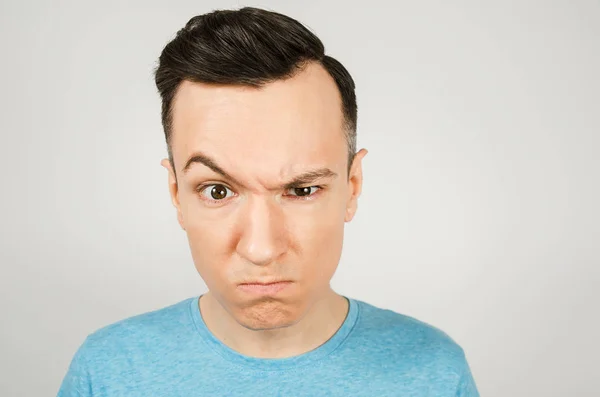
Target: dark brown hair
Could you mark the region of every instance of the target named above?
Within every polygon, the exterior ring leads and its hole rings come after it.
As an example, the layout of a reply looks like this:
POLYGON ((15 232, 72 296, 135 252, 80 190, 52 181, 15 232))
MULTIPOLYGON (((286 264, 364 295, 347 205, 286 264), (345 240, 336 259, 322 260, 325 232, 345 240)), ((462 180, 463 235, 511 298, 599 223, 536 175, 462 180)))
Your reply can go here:
POLYGON ((317 36, 296 20, 276 12, 249 7, 236 10, 219 10, 193 17, 162 50, 155 73, 155 81, 162 100, 162 122, 170 161, 174 170, 171 146, 172 124, 172 103, 181 81, 251 86, 258 87, 276 80, 290 78, 309 62, 317 62, 325 68, 335 81, 341 95, 346 137, 348 146, 348 170, 351 165, 356 149, 357 108, 354 82, 350 74, 341 63, 324 53, 324 45, 317 36))

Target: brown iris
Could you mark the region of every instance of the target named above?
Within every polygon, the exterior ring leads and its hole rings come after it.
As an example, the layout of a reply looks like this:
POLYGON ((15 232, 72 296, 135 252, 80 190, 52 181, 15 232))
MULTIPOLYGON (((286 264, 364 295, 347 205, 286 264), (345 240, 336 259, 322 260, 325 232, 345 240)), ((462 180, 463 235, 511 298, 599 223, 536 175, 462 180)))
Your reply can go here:
POLYGON ((221 200, 227 197, 227 189, 222 185, 214 185, 211 190, 211 197, 216 200, 221 200))
POLYGON ((298 196, 306 196, 310 195, 311 191, 311 187, 304 187, 300 188, 294 188, 294 193, 298 196))

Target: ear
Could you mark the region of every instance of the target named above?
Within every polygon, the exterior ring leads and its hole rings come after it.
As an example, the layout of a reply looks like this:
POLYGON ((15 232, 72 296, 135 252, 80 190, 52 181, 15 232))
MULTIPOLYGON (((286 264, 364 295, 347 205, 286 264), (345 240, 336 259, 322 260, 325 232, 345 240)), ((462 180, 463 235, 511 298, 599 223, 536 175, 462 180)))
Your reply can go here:
POLYGON ((355 154, 349 173, 349 179, 348 181, 349 185, 348 196, 346 206, 345 222, 350 222, 353 218, 357 209, 357 202, 362 190, 363 177, 362 174, 362 160, 368 152, 366 149, 362 149, 355 154))
POLYGON ((167 159, 162 159, 161 164, 168 172, 168 183, 172 204, 176 208, 177 212, 177 216, 178 222, 183 230, 185 230, 185 227, 178 195, 178 186, 176 177, 175 172, 172 167, 170 161, 167 159))

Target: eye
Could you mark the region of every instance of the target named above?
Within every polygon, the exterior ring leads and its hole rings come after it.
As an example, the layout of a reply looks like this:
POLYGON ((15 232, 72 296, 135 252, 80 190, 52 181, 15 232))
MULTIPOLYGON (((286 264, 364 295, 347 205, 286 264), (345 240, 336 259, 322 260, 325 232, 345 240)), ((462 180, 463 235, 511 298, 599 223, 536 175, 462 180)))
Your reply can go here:
POLYGON ((207 199, 213 201, 219 201, 227 198, 233 196, 233 191, 221 184, 212 184, 201 187, 198 189, 202 196, 207 199))
POLYGON ((306 187, 290 188, 288 191, 288 195, 300 197, 307 197, 311 196, 317 192, 320 188, 321 187, 315 186, 309 186, 311 187, 306 187))

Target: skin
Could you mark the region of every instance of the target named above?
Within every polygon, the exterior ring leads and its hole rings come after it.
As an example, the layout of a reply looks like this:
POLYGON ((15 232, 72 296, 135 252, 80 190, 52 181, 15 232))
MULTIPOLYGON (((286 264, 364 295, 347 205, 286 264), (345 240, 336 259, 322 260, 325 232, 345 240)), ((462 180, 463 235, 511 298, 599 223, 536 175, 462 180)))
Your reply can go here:
POLYGON ((348 301, 331 289, 330 282, 340 261, 345 223, 351 221, 356 211, 362 184, 362 160, 368 151, 362 149, 356 155, 349 173, 347 169, 348 154, 344 132, 341 98, 335 82, 322 66, 312 62, 291 78, 270 83, 260 88, 214 85, 185 81, 179 87, 173 105, 173 134, 171 144, 176 173, 166 158, 162 162, 169 175, 169 189, 179 224, 186 231, 194 263, 209 290, 200 300, 200 310, 209 330, 226 345, 245 355, 264 358, 291 357, 311 350, 326 342, 339 328, 347 315, 348 301), (243 291, 238 284, 248 282, 267 282, 276 280, 290 281, 286 288, 276 294, 262 295, 243 291))

